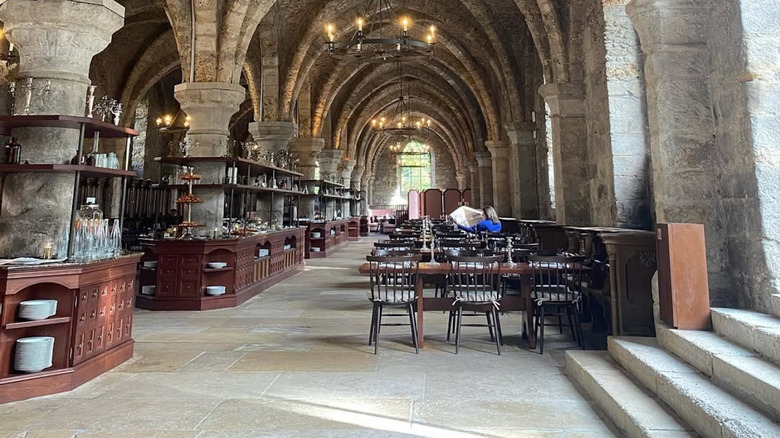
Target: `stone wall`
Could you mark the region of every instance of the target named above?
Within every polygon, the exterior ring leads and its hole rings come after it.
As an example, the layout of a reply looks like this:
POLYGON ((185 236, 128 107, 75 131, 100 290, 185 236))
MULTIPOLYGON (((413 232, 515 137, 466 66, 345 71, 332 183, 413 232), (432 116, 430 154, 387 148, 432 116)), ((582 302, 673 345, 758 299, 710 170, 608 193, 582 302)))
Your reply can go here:
POLYGON ((447 149, 440 145, 436 145, 433 149, 434 159, 434 179, 433 183, 434 187, 443 189, 452 188, 458 188, 458 184, 456 174, 456 170, 454 160, 451 154, 447 149))
POLYGON ((717 165, 723 169, 721 176, 721 198, 728 252, 727 258, 736 291, 720 298, 725 304, 770 311, 769 295, 776 292, 780 286, 777 261, 780 257, 779 232, 776 224, 779 217, 780 205, 776 202, 780 178, 780 162, 778 156, 780 134, 777 97, 778 58, 769 53, 778 53, 780 29, 775 1, 750 1, 718 0, 713 3, 708 22, 708 43, 711 55, 710 91, 712 95, 715 124, 715 142, 720 160, 717 165))

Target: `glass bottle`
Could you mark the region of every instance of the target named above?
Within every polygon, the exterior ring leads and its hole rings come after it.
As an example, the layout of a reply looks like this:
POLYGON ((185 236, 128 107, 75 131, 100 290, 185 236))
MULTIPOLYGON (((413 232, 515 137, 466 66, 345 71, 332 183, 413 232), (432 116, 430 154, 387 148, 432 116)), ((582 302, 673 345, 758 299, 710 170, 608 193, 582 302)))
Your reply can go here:
POLYGON ((103 219, 103 213, 96 202, 95 197, 88 197, 85 204, 76 212, 76 228, 83 230, 81 237, 81 250, 79 252, 82 259, 91 260, 96 259, 100 257, 100 231, 103 219))
POLYGON ((8 141, 4 146, 4 152, 2 158, 3 159, 2 163, 7 164, 12 164, 11 159, 11 149, 12 141, 8 141))
POLYGON ((113 225, 111 232, 110 238, 112 250, 112 256, 116 257, 120 255, 122 250, 122 232, 119 219, 115 219, 113 225))

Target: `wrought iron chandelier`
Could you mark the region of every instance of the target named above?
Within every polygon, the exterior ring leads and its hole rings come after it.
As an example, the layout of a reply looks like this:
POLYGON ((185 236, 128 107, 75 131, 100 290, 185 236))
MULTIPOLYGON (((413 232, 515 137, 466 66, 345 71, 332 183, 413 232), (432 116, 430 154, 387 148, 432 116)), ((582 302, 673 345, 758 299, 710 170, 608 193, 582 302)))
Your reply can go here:
POLYGON ((185 132, 189 129, 191 117, 180 111, 174 115, 166 114, 155 119, 157 128, 161 132, 175 133, 178 132, 185 132))
POLYGON ((411 20, 407 17, 396 18, 390 0, 368 0, 366 13, 356 19, 357 31, 349 41, 336 41, 336 27, 332 24, 328 24, 325 29, 327 38, 326 46, 330 55, 337 58, 349 59, 374 62, 397 61, 401 62, 430 59, 434 54, 434 49, 436 34, 436 28, 433 24, 428 28, 429 32, 424 41, 411 37, 409 31, 411 20), (394 35, 390 35, 384 27, 393 23, 399 23, 399 31, 394 35), (366 17, 372 16, 372 20, 365 31, 367 23, 366 17))
POLYGON ((411 100, 407 95, 407 87, 405 87, 405 79, 403 75, 403 65, 399 62, 399 97, 393 106, 389 116, 382 116, 371 120, 370 124, 373 131, 388 135, 412 135, 421 131, 430 129, 432 125, 432 120, 426 117, 414 118, 411 106, 407 103, 411 100))

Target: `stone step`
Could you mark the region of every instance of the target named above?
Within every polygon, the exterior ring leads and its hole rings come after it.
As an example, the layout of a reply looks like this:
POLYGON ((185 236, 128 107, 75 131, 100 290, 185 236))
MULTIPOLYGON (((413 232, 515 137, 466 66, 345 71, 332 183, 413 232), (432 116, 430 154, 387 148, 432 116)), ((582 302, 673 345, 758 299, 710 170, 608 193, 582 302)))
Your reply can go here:
POLYGON ((770 315, 754 311, 740 309, 712 308, 711 310, 713 329, 717 334, 758 353, 780 365, 780 319, 770 315))
POLYGON ((780 294, 772 294, 770 300, 772 308, 772 312, 775 316, 780 318, 780 294))
POLYGON ((712 332, 698 331, 675 330, 660 324, 657 328, 657 338, 660 345, 711 378, 714 383, 756 406, 775 421, 780 421, 780 368, 775 364, 760 357, 756 354, 725 339, 712 332))
POLYGON ((711 382, 709 378, 687 365, 670 353, 662 349, 655 338, 613 337, 609 339, 609 354, 633 376, 648 388, 670 407, 684 420, 703 436, 717 438, 752 437, 780 437, 780 426, 748 404, 711 382))
POLYGON ((698 435, 679 418, 661 401, 626 375, 621 367, 611 359, 607 351, 566 351, 566 371, 588 394, 622 432, 629 438, 670 437, 694 437, 698 435))

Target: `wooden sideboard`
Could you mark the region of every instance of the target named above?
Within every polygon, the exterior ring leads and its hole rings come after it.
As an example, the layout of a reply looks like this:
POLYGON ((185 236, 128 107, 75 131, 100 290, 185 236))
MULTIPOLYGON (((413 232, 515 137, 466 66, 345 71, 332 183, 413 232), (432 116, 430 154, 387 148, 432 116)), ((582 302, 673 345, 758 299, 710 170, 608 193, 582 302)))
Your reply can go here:
POLYGON ((351 218, 333 221, 313 221, 308 224, 306 231, 306 247, 305 258, 322 258, 330 256, 336 251, 347 245, 350 239, 349 231, 350 227, 350 222, 354 222, 359 225, 359 218, 351 218), (318 248, 320 251, 313 251, 312 248, 318 248))
POLYGON ((113 259, 81 264, 63 264, 35 267, 0 267, 0 300, 2 304, 0 315, 0 403, 14 401, 71 390, 131 358, 133 354, 132 329, 136 272, 141 254, 132 254, 113 259), (18 338, 48 336, 55 338, 52 366, 40 372, 28 374, 17 372, 14 368, 15 345, 18 338), (44 320, 28 321, 18 319, 19 304, 24 300, 51 299, 58 301, 56 314, 44 320))
POLYGON ((234 307, 253 297, 267 288, 289 277, 303 269, 305 234, 306 228, 298 227, 244 238, 197 240, 141 240, 142 245, 145 249, 143 261, 157 261, 156 267, 141 266, 141 286, 156 286, 153 296, 139 293, 136 302, 137 307, 150 310, 207 310, 234 307), (210 296, 205 293, 208 286, 225 286, 226 294, 219 296, 210 296), (207 266, 212 262, 223 262, 228 264, 225 268, 214 269, 207 266))

